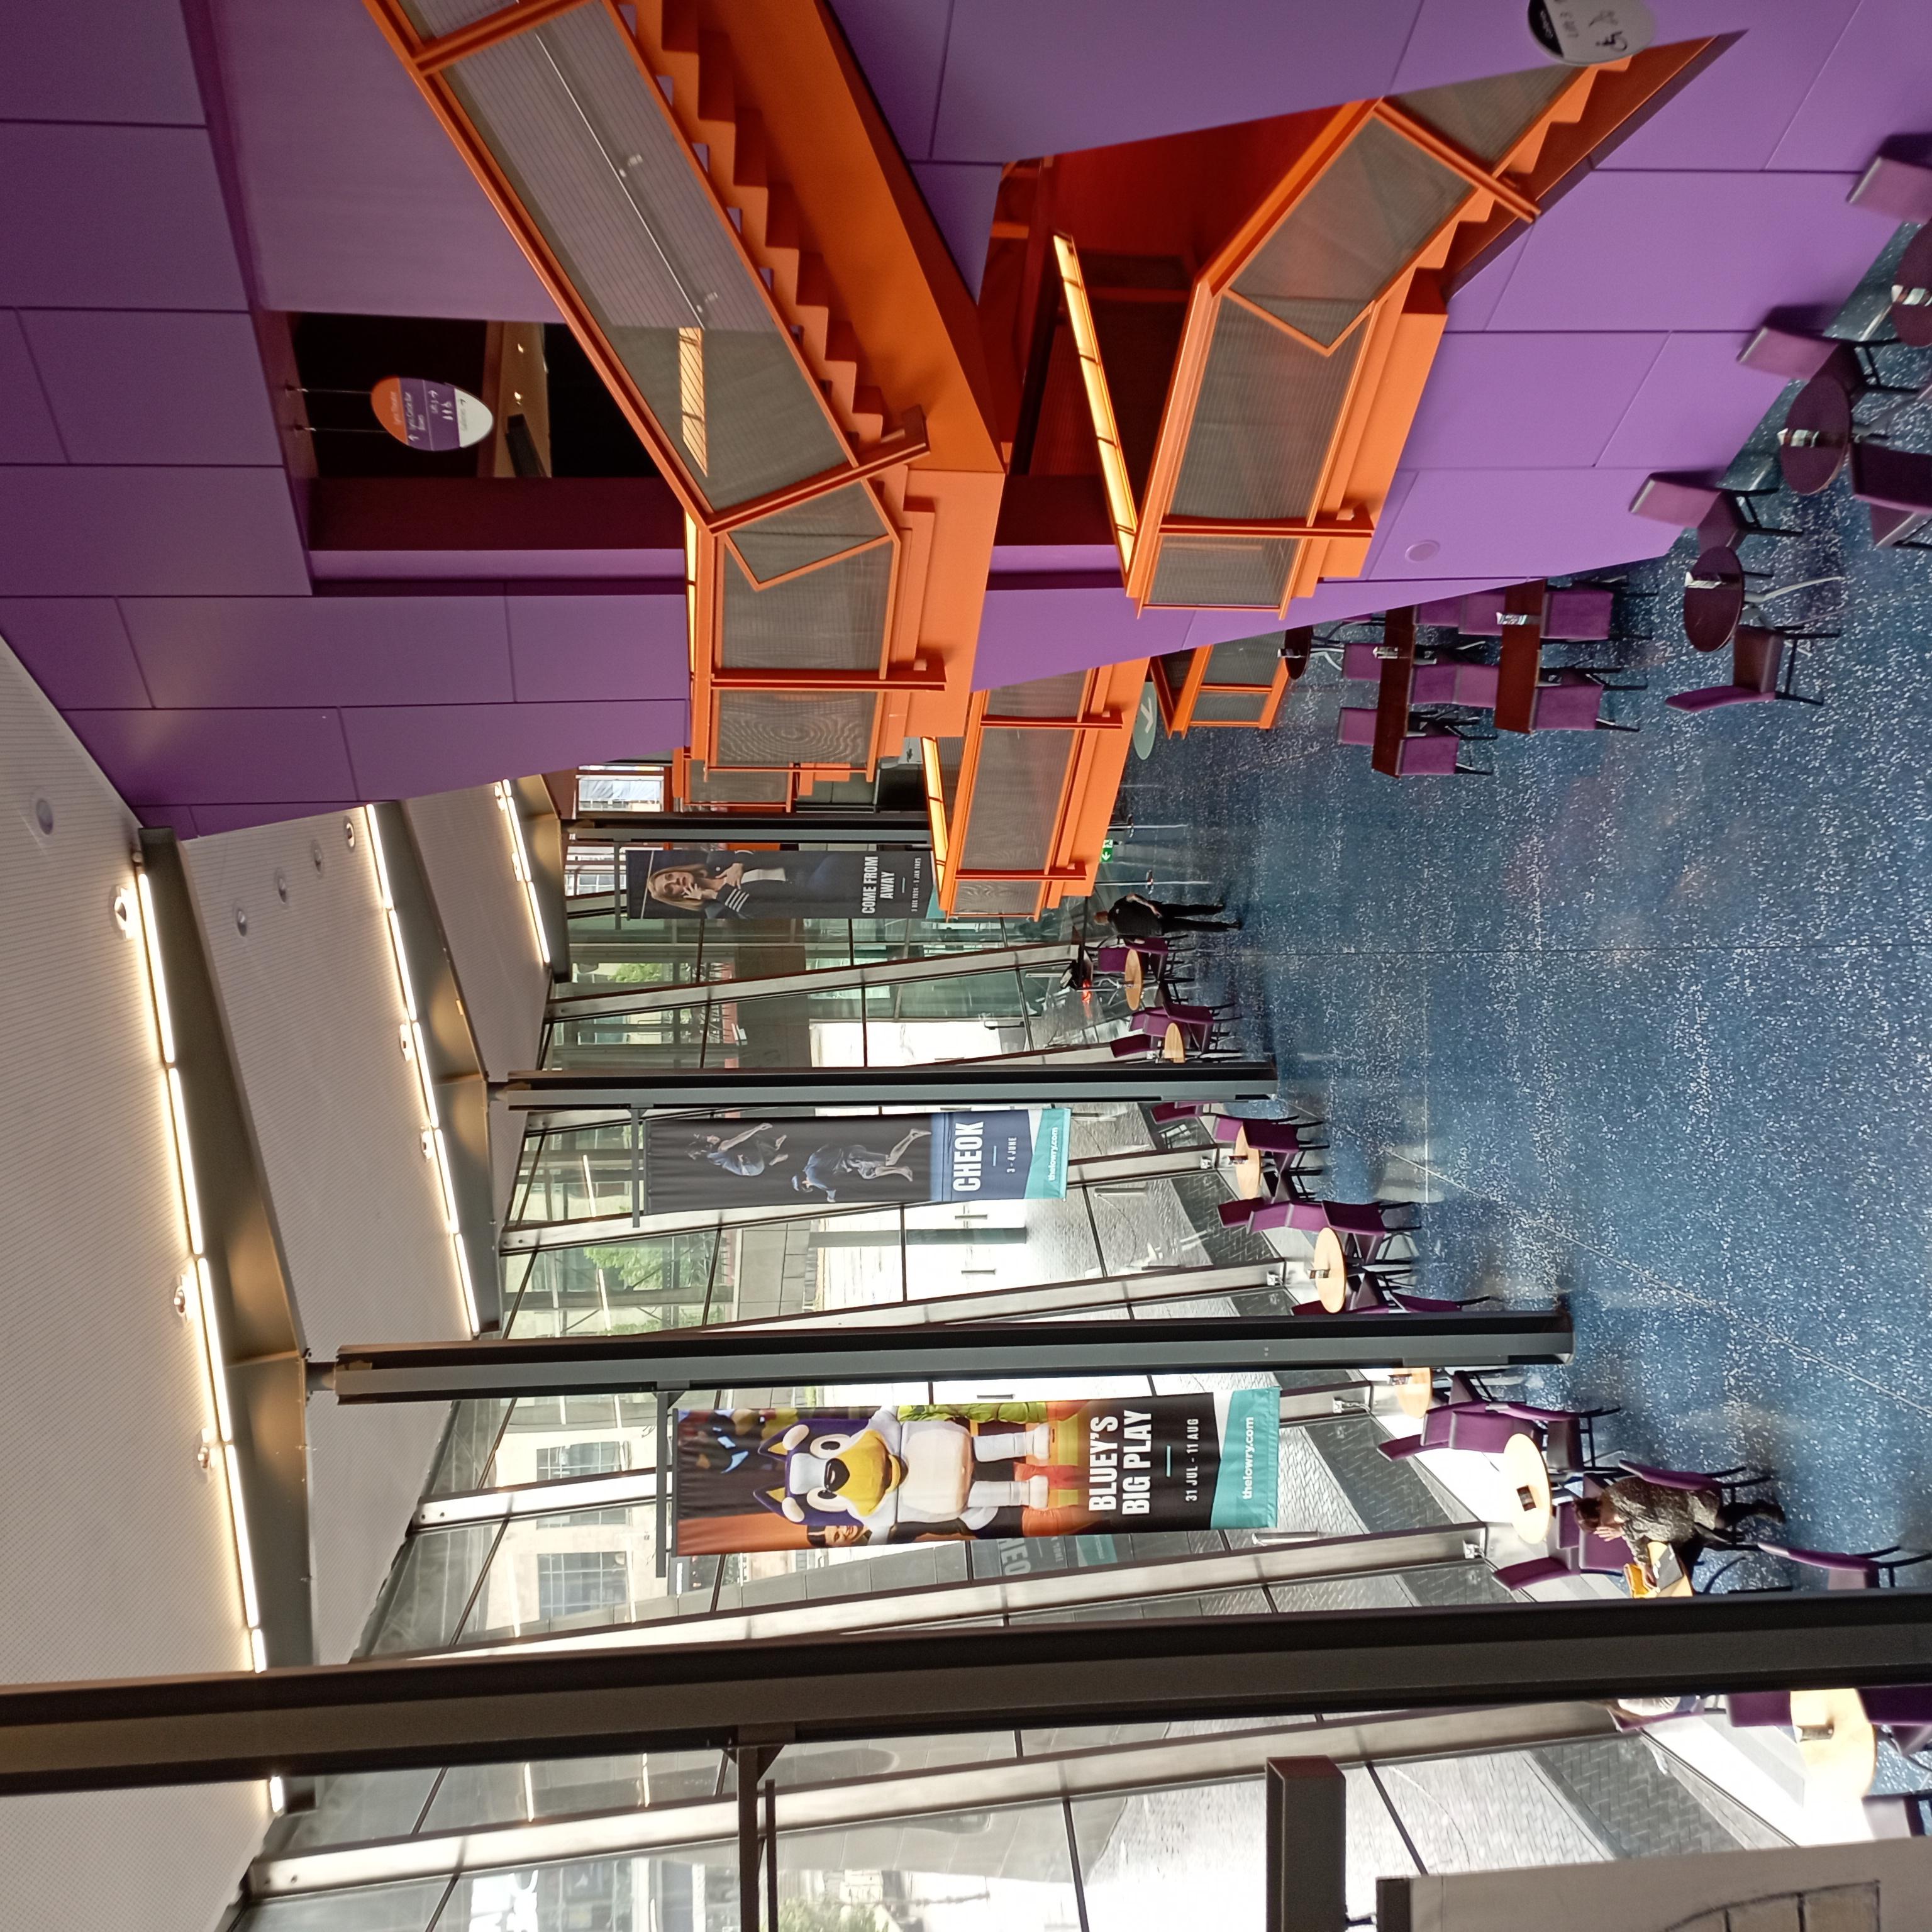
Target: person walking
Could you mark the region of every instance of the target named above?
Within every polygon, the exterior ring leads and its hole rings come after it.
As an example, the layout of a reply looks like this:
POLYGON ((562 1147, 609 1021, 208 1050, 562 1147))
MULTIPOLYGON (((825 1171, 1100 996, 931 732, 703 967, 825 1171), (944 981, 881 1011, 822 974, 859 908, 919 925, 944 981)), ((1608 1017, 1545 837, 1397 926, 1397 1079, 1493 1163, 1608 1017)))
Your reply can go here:
POLYGON ((1196 904, 1159 901, 1138 892, 1126 893, 1108 907, 1096 908, 1092 915, 1098 924, 1108 927, 1126 939, 1151 938, 1180 932, 1239 930, 1239 920, 1214 918, 1225 909, 1221 904, 1196 904))

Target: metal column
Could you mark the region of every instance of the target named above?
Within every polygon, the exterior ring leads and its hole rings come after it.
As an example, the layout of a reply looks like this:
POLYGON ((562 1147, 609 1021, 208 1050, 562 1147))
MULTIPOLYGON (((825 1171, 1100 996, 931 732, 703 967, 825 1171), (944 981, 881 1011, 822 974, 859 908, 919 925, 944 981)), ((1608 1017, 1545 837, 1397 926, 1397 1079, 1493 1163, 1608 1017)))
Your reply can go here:
POLYGON ((868 1383, 1375 1367, 1492 1369, 1567 1361, 1573 1344, 1569 1314, 1562 1308, 1544 1311, 1486 1311, 1391 1318, 1376 1313, 947 1324, 924 1328, 781 1333, 729 1328, 474 1342, 344 1344, 335 1363, 311 1365, 311 1381, 346 1403, 452 1400, 868 1383))
POLYGON ((393 1662, 20 1688, 0 1692, 0 1795, 144 1786, 758 1744, 1124 1723, 1177 1722, 1354 1711, 1932 1682, 1932 1596, 1918 1590, 1739 1594, 1681 1600, 1617 1600, 1078 1624, 554 1655, 393 1662))

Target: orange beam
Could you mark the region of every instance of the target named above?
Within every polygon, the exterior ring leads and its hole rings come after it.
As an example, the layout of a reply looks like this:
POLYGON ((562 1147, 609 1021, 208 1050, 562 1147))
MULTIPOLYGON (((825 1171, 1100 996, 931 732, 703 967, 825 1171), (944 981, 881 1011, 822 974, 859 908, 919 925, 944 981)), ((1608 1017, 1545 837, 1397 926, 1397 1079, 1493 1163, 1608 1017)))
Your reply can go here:
POLYGON ((740 670, 712 670, 709 682, 713 690, 763 690, 776 692, 942 692, 946 686, 943 670, 889 670, 884 674, 851 670, 765 668, 740 670))
POLYGON ((1369 538, 1375 533, 1372 518, 1354 513, 1345 508, 1332 516, 1306 520, 1232 520, 1170 515, 1163 518, 1158 528, 1161 536, 1240 538, 1369 538))
POLYGON ((425 76, 437 73, 460 60, 512 38, 585 3, 586 0, 524 0, 524 4, 513 5, 421 44, 412 61, 418 74, 425 76))

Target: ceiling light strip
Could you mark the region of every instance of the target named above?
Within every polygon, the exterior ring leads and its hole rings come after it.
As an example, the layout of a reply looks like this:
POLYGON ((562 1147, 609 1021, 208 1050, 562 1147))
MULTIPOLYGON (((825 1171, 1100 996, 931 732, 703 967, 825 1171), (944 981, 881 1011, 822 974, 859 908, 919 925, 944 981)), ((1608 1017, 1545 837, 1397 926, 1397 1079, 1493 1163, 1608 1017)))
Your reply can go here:
POLYGON ((400 922, 395 908, 380 824, 376 812, 366 806, 362 809, 374 863, 380 900, 385 915, 404 1016, 404 1034, 416 1072, 426 1125, 423 1130, 425 1147, 436 1165, 445 1219, 470 1334, 481 1332, 475 1292, 457 1208, 452 1169, 400 922))
POLYGON ((548 968, 553 962, 542 918, 516 794, 511 781, 499 780, 495 787, 498 804, 507 818, 511 834, 512 870, 524 889, 539 958, 548 968))

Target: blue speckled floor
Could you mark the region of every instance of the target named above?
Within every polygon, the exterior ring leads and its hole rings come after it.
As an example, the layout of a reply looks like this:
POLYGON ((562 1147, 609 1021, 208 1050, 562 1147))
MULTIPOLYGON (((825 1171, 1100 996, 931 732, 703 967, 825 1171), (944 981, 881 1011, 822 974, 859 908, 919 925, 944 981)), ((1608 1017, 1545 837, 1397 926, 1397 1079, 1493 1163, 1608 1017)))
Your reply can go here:
MULTIPOLYGON (((1236 944, 1215 949, 1250 1038, 1278 1059, 1285 1096, 1333 1122, 1336 1196, 1422 1198, 1426 1286, 1538 1301, 1557 1289, 1572 1298, 1580 1332, 1575 1366, 1539 1379, 1571 1401, 1622 1406, 1610 1445, 1683 1467, 1760 1461, 1778 1468, 1796 1540, 1838 1548, 1932 1542, 1932 830, 1925 772, 1932 741, 1932 554, 1879 552, 1841 482, 1827 498, 1778 507, 1803 540, 1752 542, 1744 560, 1786 583, 1844 573, 1850 578, 1780 599, 1776 614, 1843 636, 1812 646, 1798 688, 1826 698, 1822 710, 1784 702, 1688 717, 1664 709, 1666 694, 1726 676, 1728 656, 1700 659, 1682 639, 1676 605, 1689 546, 1633 569, 1619 621, 1654 638, 1613 649, 1649 686, 1610 703, 1641 731, 1507 738, 1479 747, 1495 778, 1393 782, 1333 742, 1342 681, 1320 664, 1292 692, 1273 734, 1203 730, 1130 767, 1121 806, 1138 825, 1106 871, 1113 880, 1210 880, 1246 919, 1236 944)), ((1551 659, 1606 662, 1602 646, 1552 646, 1551 659)))

